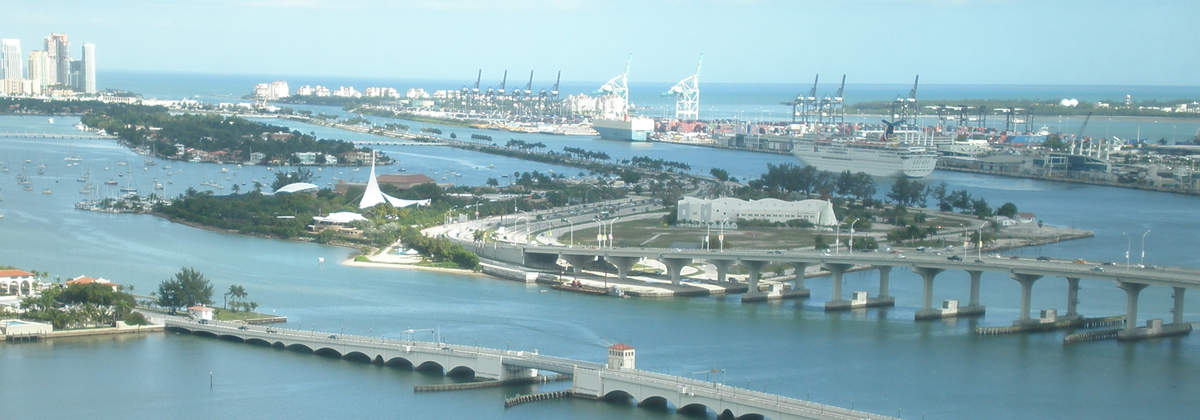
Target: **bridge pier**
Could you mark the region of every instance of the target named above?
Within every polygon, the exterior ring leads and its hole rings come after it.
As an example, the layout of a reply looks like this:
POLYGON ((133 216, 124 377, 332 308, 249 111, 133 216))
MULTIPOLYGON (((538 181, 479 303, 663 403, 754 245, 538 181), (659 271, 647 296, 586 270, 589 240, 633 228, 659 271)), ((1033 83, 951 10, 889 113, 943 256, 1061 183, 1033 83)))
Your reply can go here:
POLYGON ((665 265, 672 284, 677 286, 681 284, 681 269, 692 262, 692 258, 676 258, 660 257, 659 260, 665 265))
POLYGON ((825 311, 839 311, 851 309, 851 302, 842 298, 843 274, 853 266, 851 264, 839 263, 823 263, 822 267, 830 271, 832 284, 830 300, 825 303, 825 311))
POLYGON ((934 309, 932 306, 932 292, 934 280, 938 274, 944 271, 944 269, 927 267, 917 267, 913 266, 913 271, 917 274, 922 277, 923 283, 922 306, 914 315, 914 320, 937 319, 942 317, 942 313, 941 309, 934 309))
POLYGON ((562 255, 560 256, 563 260, 567 261, 570 266, 572 273, 580 274, 588 263, 595 260, 595 256, 587 255, 562 255))
POLYGON ((734 263, 734 260, 709 260, 709 262, 715 266, 717 270, 717 283, 724 283, 727 281, 727 277, 729 269, 734 263))
POLYGON ((1035 321, 1030 318, 1031 297, 1033 284, 1042 277, 1041 275, 1023 274, 1014 273, 1010 276, 1021 285, 1021 303, 1019 315, 1019 319, 1013 324, 1018 325, 1030 323, 1040 323, 1040 321, 1035 321))
POLYGON ((625 281, 630 270, 631 272, 633 265, 641 259, 637 257, 621 256, 606 256, 604 259, 616 267, 618 274, 618 280, 625 281))
POLYGON ((1154 319, 1147 321, 1145 326, 1141 327, 1136 326, 1137 316, 1138 298, 1141 290, 1149 285, 1144 284, 1121 282, 1118 286, 1126 291, 1127 299, 1126 328, 1118 332, 1117 339, 1123 341, 1189 334, 1192 328, 1190 323, 1182 323, 1183 295, 1183 288, 1175 286, 1173 296, 1173 323, 1164 324, 1161 319, 1154 319))
POLYGON ((741 264, 747 268, 748 272, 748 287, 747 291, 742 297, 742 303, 764 301, 774 299, 780 299, 782 295, 772 290, 765 293, 759 290, 759 281, 761 277, 761 271, 771 262, 764 260, 741 260, 741 264))
POLYGON ((1068 282, 1067 305, 1067 312, 1063 318, 1072 320, 1081 318, 1077 311, 1079 284, 1079 278, 1067 277, 1068 282))
POLYGON ((793 298, 810 297, 810 290, 804 286, 806 268, 810 263, 802 262, 794 262, 790 264, 794 267, 795 275, 792 288, 783 294, 783 298, 793 298))

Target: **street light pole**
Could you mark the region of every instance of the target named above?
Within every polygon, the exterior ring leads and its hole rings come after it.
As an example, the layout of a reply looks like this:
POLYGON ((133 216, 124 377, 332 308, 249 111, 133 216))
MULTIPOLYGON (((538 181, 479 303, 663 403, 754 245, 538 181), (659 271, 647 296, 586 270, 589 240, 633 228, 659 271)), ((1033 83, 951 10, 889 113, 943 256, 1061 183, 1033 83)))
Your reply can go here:
POLYGON ((981 224, 977 230, 978 239, 977 248, 977 260, 982 260, 981 254, 982 250, 983 243, 982 232, 982 228, 987 225, 986 221, 985 223, 981 224))
POLYGON ((1150 230, 1148 230, 1143 234, 1142 241, 1141 254, 1141 258, 1140 265, 1144 267, 1145 249, 1145 241, 1146 237, 1150 232, 1150 230))
POLYGON ((719 239, 719 248, 720 252, 723 252, 723 248, 724 230, 725 226, 728 221, 728 217, 727 217, 722 220, 721 229, 718 239, 719 239))
POLYGON ((835 226, 835 255, 840 255, 840 224, 836 225, 835 226))
POLYGON ((1131 245, 1131 239, 1126 232, 1122 232, 1123 237, 1127 237, 1127 249, 1125 253, 1126 263, 1126 269, 1130 268, 1131 245))
POLYGON ((855 224, 860 220, 856 218, 851 224, 850 227, 850 235, 848 245, 849 254, 853 254, 853 248, 854 228, 855 224))

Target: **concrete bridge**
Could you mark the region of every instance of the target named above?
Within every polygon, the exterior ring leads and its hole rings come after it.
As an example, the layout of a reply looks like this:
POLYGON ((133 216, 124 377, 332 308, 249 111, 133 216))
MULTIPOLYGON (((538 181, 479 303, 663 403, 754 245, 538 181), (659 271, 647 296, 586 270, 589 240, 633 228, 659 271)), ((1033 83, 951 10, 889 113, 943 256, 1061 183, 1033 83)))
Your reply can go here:
POLYGON ((1061 321, 1081 318, 1077 311, 1079 283, 1081 279, 1112 281, 1127 294, 1126 328, 1118 336, 1121 340, 1189 333, 1192 325, 1183 322, 1183 299, 1186 289, 1200 287, 1200 270, 1179 268, 1140 268, 1062 260, 960 256, 945 256, 921 253, 904 255, 873 252, 829 254, 824 252, 783 250, 726 250, 541 246, 510 244, 511 252, 492 252, 485 256, 515 257, 521 261, 506 261, 531 267, 553 268, 559 259, 565 260, 575 270, 600 257, 613 266, 624 281, 635 263, 644 258, 662 262, 672 283, 679 285, 683 267, 699 259, 716 266, 718 281, 725 281, 729 268, 739 263, 747 269, 749 288, 742 301, 808 296, 808 289, 804 287, 804 270, 810 265, 818 265, 832 273, 832 296, 825 306, 829 311, 874 306, 893 306, 895 301, 888 292, 890 271, 896 267, 907 267, 922 278, 924 285, 922 305, 914 318, 921 319, 982 315, 985 309, 980 300, 980 283, 983 272, 1004 272, 1021 285, 1020 315, 1014 324, 1034 326, 1047 320, 1030 318, 1030 305, 1033 283, 1044 278, 1061 278, 1066 280, 1068 295, 1065 315, 1052 317, 1061 321), (1160 321, 1150 322, 1145 328, 1137 325, 1138 296, 1143 289, 1152 286, 1173 288, 1173 320, 1165 325, 1160 321), (940 308, 933 307, 932 293, 936 277, 945 271, 964 271, 970 278, 970 290, 966 305, 961 307, 947 303, 940 308), (844 273, 853 267, 867 267, 879 272, 878 292, 874 298, 858 292, 853 299, 845 299, 842 288, 844 273), (762 293, 758 286, 761 272, 770 262, 793 265, 797 273, 790 291, 762 293))
POLYGON ((440 369, 447 374, 498 380, 530 378, 544 370, 572 375, 571 395, 584 398, 609 400, 627 398, 642 405, 669 404, 684 412, 710 409, 719 414, 730 414, 736 417, 756 415, 775 420, 796 419, 879 419, 888 418, 869 413, 779 396, 716 383, 591 362, 542 355, 535 352, 504 350, 433 342, 349 335, 210 321, 203 322, 177 317, 170 317, 165 320, 166 329, 242 342, 382 364, 403 364, 419 370, 440 369))
POLYGON ((114 136, 85 133, 65 133, 61 134, 49 133, 37 133, 15 132, 0 133, 0 137, 17 138, 52 139, 74 139, 97 140, 105 140, 117 138, 114 136))

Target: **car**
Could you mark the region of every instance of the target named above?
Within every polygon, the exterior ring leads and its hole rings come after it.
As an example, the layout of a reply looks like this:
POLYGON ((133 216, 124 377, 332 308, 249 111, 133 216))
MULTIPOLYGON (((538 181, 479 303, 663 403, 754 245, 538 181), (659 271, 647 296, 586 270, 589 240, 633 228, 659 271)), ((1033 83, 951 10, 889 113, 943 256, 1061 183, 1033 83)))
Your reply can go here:
POLYGON ((1116 263, 1111 261, 1107 261, 1109 262, 1104 262, 1103 265, 1108 266, 1116 266, 1116 263))
POLYGON ((1048 257, 1044 256, 1041 256, 1037 257, 1038 262, 1039 261, 1048 261, 1052 260, 1048 257))
POLYGON ((948 260, 953 261, 962 261, 962 257, 961 257, 957 255, 954 255, 947 257, 948 260))
POLYGON ((1104 272, 1104 271, 1103 267, 1099 266, 1094 266, 1091 270, 1091 271, 1100 272, 1104 272))
POLYGON ((267 328, 266 331, 268 333, 276 333, 277 331, 273 329, 269 328, 267 328))
POLYGON ((1008 259, 1015 260, 1019 259, 1019 256, 1015 255, 1013 255, 1008 257, 1010 258, 1008 259))
POLYGON ((978 258, 977 258, 973 261, 976 263, 983 263, 983 260, 978 258))
POLYGON ((922 246, 920 246, 916 248, 916 251, 920 252, 924 252, 926 249, 926 247, 922 246))
POLYGON ((327 337, 330 339, 335 339, 339 338, 336 336, 338 335, 332 334, 327 337))
POLYGON ((897 258, 900 259, 905 259, 906 257, 905 255, 901 254, 897 254, 897 258))
POLYGON ((246 325, 242 325, 237 328, 240 330, 248 330, 248 327, 246 325))

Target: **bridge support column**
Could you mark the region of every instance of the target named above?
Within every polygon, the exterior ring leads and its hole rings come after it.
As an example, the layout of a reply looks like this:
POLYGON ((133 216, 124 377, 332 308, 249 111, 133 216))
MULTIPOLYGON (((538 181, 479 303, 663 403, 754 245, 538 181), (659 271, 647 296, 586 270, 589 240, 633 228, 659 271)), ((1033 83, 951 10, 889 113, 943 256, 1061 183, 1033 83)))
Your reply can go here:
POLYGON ((806 288, 804 283, 806 270, 809 263, 803 262, 795 262, 790 264, 794 267, 795 272, 792 289, 783 294, 783 298, 797 298, 810 296, 810 290, 806 288))
POLYGON ((1021 303, 1018 321, 1015 323, 1020 324, 1031 322, 1030 313, 1032 288, 1034 283, 1042 277, 1040 275, 1022 274, 1013 273, 1011 277, 1021 285, 1021 303))
POLYGON ((677 286, 681 284, 681 272, 682 268, 691 263, 693 259, 687 258, 673 258, 659 257, 660 261, 665 265, 672 284, 677 286))
POLYGON ((1079 278, 1068 277, 1067 312, 1065 317, 1070 318, 1080 318, 1080 316, 1077 312, 1078 294, 1079 288, 1079 278))
POLYGON ((843 295, 842 290, 844 273, 852 267, 852 264, 832 263, 824 263, 823 267, 830 271, 832 284, 830 300, 825 303, 825 311, 838 311, 851 309, 851 302, 843 299, 843 295))
POLYGON ((621 256, 606 256, 604 259, 616 267, 618 274, 618 280, 625 281, 634 264, 641 259, 639 257, 621 256))
POLYGON ((923 281, 922 308, 915 313, 914 318, 916 320, 935 319, 942 318, 943 314, 941 309, 934 309, 932 306, 933 297, 932 292, 934 281, 937 275, 944 271, 943 269, 926 267, 914 267, 914 272, 922 277, 923 281))
POLYGON ((1141 290, 1149 285, 1123 282, 1118 285, 1127 292, 1127 303, 1126 328, 1118 332, 1117 340, 1136 340, 1148 338, 1190 334, 1192 328, 1190 323, 1182 323, 1182 317, 1183 295, 1182 288, 1174 287, 1173 323, 1164 324, 1161 319, 1155 319, 1148 321, 1144 327, 1137 326, 1137 317, 1138 297, 1141 290))
POLYGON ((1174 303, 1172 311, 1173 316, 1172 323, 1177 325, 1183 323, 1184 296, 1185 288, 1181 287, 1173 287, 1173 299, 1174 303))
POLYGON ((587 255, 561 255, 560 257, 568 262, 571 267, 571 271, 576 274, 581 273, 586 265, 595 260, 595 256, 587 255))
POLYGON ((893 266, 875 266, 879 271, 879 289, 878 296, 881 298, 886 298, 890 297, 889 294, 890 272, 893 266))
POLYGON ((717 283, 724 283, 727 281, 727 277, 729 269, 735 261, 731 260, 709 260, 709 262, 715 266, 717 270, 717 283))
POLYGON ((781 294, 770 291, 765 293, 760 291, 759 284, 762 269, 768 265, 770 261, 760 260, 742 260, 741 264, 747 268, 748 274, 748 287, 747 291, 742 297, 742 302, 754 302, 780 298, 781 294))

